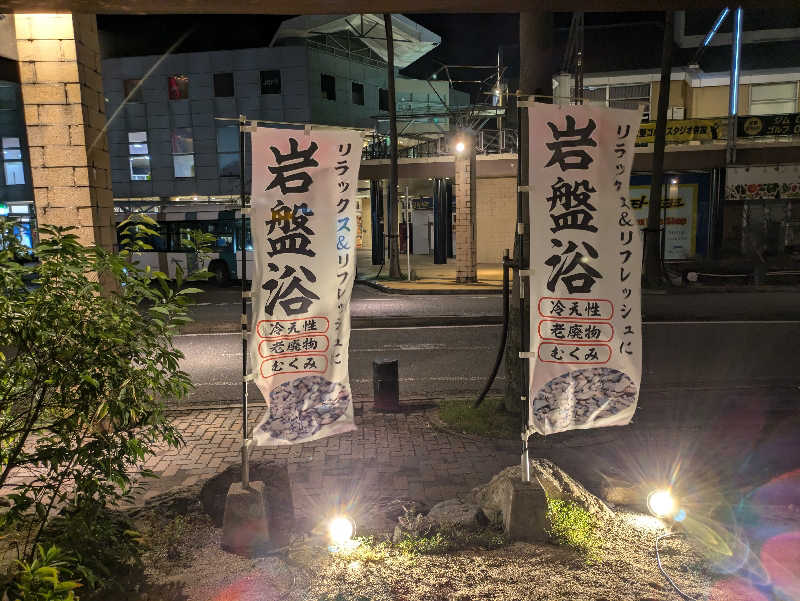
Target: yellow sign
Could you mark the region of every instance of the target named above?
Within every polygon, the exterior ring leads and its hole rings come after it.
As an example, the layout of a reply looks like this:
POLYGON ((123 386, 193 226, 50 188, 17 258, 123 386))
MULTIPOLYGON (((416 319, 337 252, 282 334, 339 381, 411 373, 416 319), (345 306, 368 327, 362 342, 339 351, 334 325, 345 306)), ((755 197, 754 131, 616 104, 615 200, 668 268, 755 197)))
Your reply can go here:
MULTIPOLYGON (((724 139, 725 119, 690 119, 686 120, 668 120, 666 130, 666 143, 685 142, 696 140, 709 140, 724 139)), ((638 146, 655 142, 656 121, 641 123, 636 142, 638 146)))

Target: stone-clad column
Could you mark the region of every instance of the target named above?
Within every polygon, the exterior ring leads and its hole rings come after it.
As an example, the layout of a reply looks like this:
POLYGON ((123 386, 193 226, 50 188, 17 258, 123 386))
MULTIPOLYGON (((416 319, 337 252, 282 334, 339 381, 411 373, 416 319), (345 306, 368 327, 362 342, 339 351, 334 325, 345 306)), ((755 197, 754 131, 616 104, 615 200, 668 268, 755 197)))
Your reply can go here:
POLYGON ((23 100, 29 147, 35 204, 39 224, 76 226, 81 242, 111 249, 115 243, 109 154, 105 128, 106 122, 98 35, 95 15, 77 14, 15 14, 15 24, 23 100))
POLYGON ((475 160, 471 140, 469 147, 455 156, 455 181, 454 192, 456 204, 455 230, 456 282, 461 283, 477 282, 476 216, 475 197, 475 183, 473 175, 475 160))

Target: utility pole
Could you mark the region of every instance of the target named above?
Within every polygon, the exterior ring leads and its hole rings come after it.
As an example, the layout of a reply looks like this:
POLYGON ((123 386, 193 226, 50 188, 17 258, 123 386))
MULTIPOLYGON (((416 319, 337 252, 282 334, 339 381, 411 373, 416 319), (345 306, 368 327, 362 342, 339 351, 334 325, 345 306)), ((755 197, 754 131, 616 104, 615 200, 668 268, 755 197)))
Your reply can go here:
MULTIPOLYGON (((519 93, 525 99, 550 102, 553 94, 552 77, 554 70, 552 62, 553 32, 553 16, 550 11, 520 12, 520 85, 519 93)), ((505 352, 506 384, 504 403, 506 411, 518 414, 522 411, 521 397, 528 395, 527 371, 519 357, 520 351, 529 351, 529 294, 524 294, 524 307, 520 301, 520 285, 528 285, 517 276, 513 281, 509 318, 509 333, 505 352)), ((529 200, 527 192, 518 192, 518 205, 516 231, 514 242, 514 261, 518 269, 530 269, 530 229, 529 200)), ((529 186, 528 109, 521 109, 519 123, 518 157, 519 167, 519 186, 529 186)))
POLYGON ((387 46, 388 92, 388 100, 390 135, 390 146, 391 168, 387 209, 388 211, 387 226, 389 242, 389 277, 398 280, 401 276, 399 256, 398 231, 398 151, 394 62, 393 35, 392 17, 390 13, 385 13, 384 18, 387 46))
POLYGON ((651 185, 649 198, 648 217, 645 239, 645 279, 647 287, 653 288, 661 286, 664 282, 664 275, 662 269, 660 246, 660 213, 664 174, 664 159, 667 113, 669 104, 673 41, 673 11, 666 11, 664 21, 664 31, 662 51, 662 66, 659 93, 656 124, 651 185))

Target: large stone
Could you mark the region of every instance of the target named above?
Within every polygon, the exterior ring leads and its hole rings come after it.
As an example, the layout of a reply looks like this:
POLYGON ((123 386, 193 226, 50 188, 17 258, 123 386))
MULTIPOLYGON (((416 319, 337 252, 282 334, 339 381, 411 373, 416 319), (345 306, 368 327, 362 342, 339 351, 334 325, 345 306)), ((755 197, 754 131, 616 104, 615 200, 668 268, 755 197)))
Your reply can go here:
POLYGON ((241 482, 234 482, 230 487, 226 499, 224 514, 222 541, 222 548, 227 551, 249 557, 258 556, 270 551, 273 547, 270 541, 270 536, 268 520, 268 506, 264 496, 265 486, 263 482, 253 480, 246 489, 241 482))
MULTIPOLYGON (((250 480, 264 482, 263 494, 268 510, 267 516, 271 542, 276 549, 288 545, 291 532, 295 526, 295 518, 293 500, 287 465, 269 461, 250 461, 250 480)), ((222 527, 228 491, 233 483, 241 481, 241 465, 237 463, 229 466, 220 473, 208 479, 202 486, 200 493, 200 499, 203 509, 211 518, 216 527, 222 527)))
MULTIPOLYGON (((614 514, 606 505, 552 462, 546 459, 530 458, 531 482, 537 482, 548 498, 571 501, 594 515, 609 517, 614 514)), ((506 516, 510 510, 513 496, 513 484, 521 481, 521 466, 512 466, 495 475, 487 485, 472 490, 472 501, 481 507, 484 513, 491 522, 500 525, 506 522, 506 516)))
POLYGON ((450 499, 441 502, 433 506, 426 517, 429 523, 435 528, 453 527, 465 530, 475 530, 488 524, 488 520, 479 506, 474 504, 466 503, 458 499, 450 499))
POLYGON ((428 512, 430 508, 427 504, 421 501, 411 499, 390 497, 384 497, 378 500, 377 505, 386 518, 395 523, 398 518, 407 514, 424 514, 428 512))
POLYGON ((633 484, 622 479, 606 477, 602 483, 599 492, 605 501, 614 505, 621 505, 646 511, 646 502, 648 491, 646 487, 642 484, 633 484))

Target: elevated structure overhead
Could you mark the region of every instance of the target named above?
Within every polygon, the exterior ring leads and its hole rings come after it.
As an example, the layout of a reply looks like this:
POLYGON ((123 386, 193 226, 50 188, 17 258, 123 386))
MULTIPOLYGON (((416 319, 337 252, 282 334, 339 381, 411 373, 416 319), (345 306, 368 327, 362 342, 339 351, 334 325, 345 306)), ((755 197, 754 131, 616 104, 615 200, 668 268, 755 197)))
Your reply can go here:
MULTIPOLYGON (((286 20, 280 25, 269 46, 280 45, 282 41, 301 38, 315 38, 321 35, 345 32, 355 37, 386 62, 388 56, 383 14, 351 14, 349 15, 305 15, 286 20)), ((392 19, 394 46, 394 65, 401 70, 429 52, 441 43, 441 37, 402 15, 393 14, 392 19)))
MULTIPOLYGON (((9 0, 1 0, 0 13, 17 12, 64 12, 114 14, 177 14, 182 13, 197 14, 234 13, 243 14, 299 14, 308 15, 338 13, 342 14, 363 13, 416 13, 427 12, 450 13, 485 13, 537 11, 584 11, 588 12, 625 11, 680 10, 687 8, 687 0, 542 0, 532 3, 528 0, 403 0, 330 0, 323 2, 317 0, 296 0, 290 3, 274 0, 172 0, 168 3, 160 0, 9 0)), ((796 8, 796 0, 744 0, 738 4, 748 8, 796 8)), ((695 0, 690 4, 693 9, 722 9, 726 4, 717 0, 695 0)))

